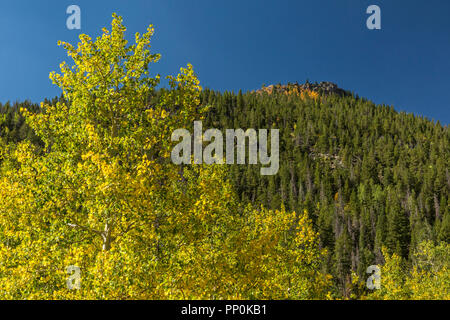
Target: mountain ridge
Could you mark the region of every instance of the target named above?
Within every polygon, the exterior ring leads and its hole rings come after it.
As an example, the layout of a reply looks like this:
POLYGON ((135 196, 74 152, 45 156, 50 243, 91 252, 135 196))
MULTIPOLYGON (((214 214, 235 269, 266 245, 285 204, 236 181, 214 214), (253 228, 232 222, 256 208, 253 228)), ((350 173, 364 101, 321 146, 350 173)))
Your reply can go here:
POLYGON ((322 95, 329 95, 336 94, 340 96, 352 96, 353 94, 349 91, 341 88, 335 83, 327 81, 316 82, 312 83, 307 80, 305 83, 298 84, 298 82, 294 83, 280 84, 272 84, 267 86, 263 85, 262 88, 251 92, 255 92, 261 94, 265 92, 269 94, 276 93, 283 93, 288 94, 293 93, 311 92, 315 92, 322 95))

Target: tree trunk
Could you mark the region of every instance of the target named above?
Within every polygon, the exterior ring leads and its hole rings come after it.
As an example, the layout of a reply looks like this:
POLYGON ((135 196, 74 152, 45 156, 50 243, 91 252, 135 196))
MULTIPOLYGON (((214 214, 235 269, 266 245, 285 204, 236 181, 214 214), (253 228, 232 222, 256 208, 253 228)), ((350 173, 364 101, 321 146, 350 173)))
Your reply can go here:
POLYGON ((111 229, 108 223, 107 224, 106 222, 104 231, 102 235, 103 241, 102 251, 109 251, 111 247, 111 229))

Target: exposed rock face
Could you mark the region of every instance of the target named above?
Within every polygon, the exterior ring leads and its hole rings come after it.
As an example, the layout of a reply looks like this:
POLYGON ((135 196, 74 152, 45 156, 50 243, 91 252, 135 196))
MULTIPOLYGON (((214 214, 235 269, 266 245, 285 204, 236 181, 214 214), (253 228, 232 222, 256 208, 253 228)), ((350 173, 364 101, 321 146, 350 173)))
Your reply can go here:
POLYGON ((326 82, 314 83, 307 82, 303 84, 294 83, 296 84, 289 83, 285 85, 271 85, 261 88, 263 89, 256 90, 256 93, 261 93, 266 92, 270 94, 275 92, 280 93, 286 93, 290 92, 295 89, 299 92, 306 91, 313 91, 318 93, 322 95, 328 95, 335 94, 343 96, 351 95, 351 93, 338 87, 335 83, 330 82, 326 82))

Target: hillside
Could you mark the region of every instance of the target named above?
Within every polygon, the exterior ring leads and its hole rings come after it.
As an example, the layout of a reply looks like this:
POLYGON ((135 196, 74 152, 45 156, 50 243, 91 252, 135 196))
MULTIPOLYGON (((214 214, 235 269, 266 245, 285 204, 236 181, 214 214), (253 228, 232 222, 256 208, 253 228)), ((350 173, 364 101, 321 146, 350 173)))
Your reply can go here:
POLYGON ((207 90, 203 93, 202 102, 213 106, 207 117, 208 126, 218 128, 280 128, 280 170, 276 176, 260 177, 258 166, 231 166, 231 178, 242 202, 249 202, 275 209, 284 206, 287 210, 308 211, 320 235, 322 246, 329 249, 327 269, 338 281, 338 285, 344 294, 348 288, 352 271, 364 278, 368 265, 384 263, 382 252, 383 245, 409 262, 419 243, 426 240, 450 242, 450 205, 449 201, 450 179, 450 131, 448 127, 411 114, 399 113, 389 106, 378 106, 367 100, 354 97, 335 85, 322 83, 318 85, 286 85, 270 86, 253 93, 220 93, 207 90), (319 98, 301 95, 302 90, 311 90, 319 92, 319 98), (297 88, 297 94, 285 94, 297 88))

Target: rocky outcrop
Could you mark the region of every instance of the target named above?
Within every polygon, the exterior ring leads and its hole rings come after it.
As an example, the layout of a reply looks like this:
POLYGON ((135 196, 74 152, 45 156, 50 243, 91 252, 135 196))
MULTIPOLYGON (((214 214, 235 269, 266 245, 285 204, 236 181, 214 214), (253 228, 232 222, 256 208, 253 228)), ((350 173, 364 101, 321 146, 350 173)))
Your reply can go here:
POLYGON ((261 93, 265 92, 270 94, 275 93, 289 93, 293 91, 302 92, 307 91, 311 92, 316 92, 322 95, 327 95, 336 94, 342 96, 352 95, 351 93, 345 90, 338 87, 337 84, 330 82, 311 83, 307 81, 307 82, 303 84, 294 83, 289 83, 285 85, 270 85, 262 88, 256 91, 256 93, 261 93))

